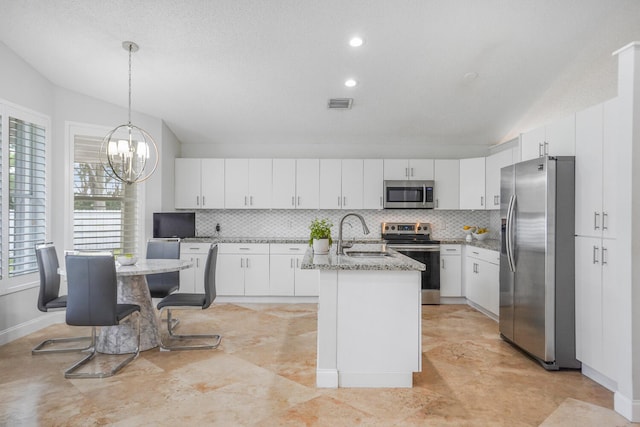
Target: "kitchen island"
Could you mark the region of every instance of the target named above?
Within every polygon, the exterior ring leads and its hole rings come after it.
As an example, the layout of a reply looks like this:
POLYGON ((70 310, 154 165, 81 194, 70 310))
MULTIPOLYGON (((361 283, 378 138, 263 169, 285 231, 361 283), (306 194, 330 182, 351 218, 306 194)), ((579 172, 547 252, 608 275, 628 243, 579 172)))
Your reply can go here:
POLYGON ((326 388, 347 387, 412 387, 412 374, 421 371, 421 272, 426 266, 382 245, 357 245, 345 251, 347 255, 314 255, 311 249, 307 250, 301 268, 319 270, 318 330, 317 347, 317 386, 326 388), (348 256, 354 252, 361 252, 360 256, 348 256))

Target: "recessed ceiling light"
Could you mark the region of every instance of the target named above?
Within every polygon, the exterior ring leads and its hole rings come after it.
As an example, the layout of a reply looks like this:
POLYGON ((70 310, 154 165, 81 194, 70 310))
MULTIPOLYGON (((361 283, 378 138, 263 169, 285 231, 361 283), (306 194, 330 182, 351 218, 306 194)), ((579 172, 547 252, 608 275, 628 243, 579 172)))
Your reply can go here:
POLYGON ((347 87, 354 87, 359 83, 355 80, 353 79, 349 79, 345 81, 344 85, 347 87))
POLYGON ((359 37, 354 37, 350 39, 349 44, 350 46, 355 47, 359 47, 363 45, 363 39, 359 37))
POLYGON ((468 72, 464 74, 463 79, 466 82, 470 82, 478 78, 478 73, 476 72, 468 72))

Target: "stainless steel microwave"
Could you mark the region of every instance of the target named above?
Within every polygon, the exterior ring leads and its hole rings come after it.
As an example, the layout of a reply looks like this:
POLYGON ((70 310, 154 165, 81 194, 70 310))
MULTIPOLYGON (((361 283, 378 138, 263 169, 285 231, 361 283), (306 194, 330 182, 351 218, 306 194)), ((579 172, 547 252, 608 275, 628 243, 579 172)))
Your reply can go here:
POLYGON ((384 208, 417 209, 434 209, 434 180, 384 180, 384 208))

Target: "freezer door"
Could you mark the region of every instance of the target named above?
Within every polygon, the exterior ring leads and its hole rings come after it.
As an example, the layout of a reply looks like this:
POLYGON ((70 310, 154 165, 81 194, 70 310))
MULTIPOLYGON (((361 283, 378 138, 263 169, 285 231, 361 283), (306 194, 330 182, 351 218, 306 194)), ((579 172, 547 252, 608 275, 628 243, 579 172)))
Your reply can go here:
POLYGON ((555 303, 553 299, 554 257, 553 250, 555 207, 555 161, 546 157, 515 164, 515 186, 516 190, 514 256, 515 260, 514 313, 514 342, 533 355, 544 361, 551 361, 555 360, 553 313, 555 303))
POLYGON ((507 226, 512 224, 507 222, 512 219, 510 215, 511 211, 510 209, 514 199, 514 165, 501 168, 501 186, 500 195, 501 207, 500 211, 501 223, 501 242, 499 288, 500 292, 499 299, 500 303, 499 310, 499 325, 500 333, 508 339, 514 342, 513 326, 514 328, 514 274, 511 268, 507 243, 507 226))

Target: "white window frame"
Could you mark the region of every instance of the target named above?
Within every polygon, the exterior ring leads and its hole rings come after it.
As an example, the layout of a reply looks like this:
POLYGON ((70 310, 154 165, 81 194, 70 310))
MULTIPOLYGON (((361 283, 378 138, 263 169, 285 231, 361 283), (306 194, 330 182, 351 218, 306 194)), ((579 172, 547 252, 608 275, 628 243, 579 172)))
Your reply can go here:
MULTIPOLYGON (((36 124, 45 128, 45 172, 46 182, 51 184, 52 169, 51 165, 52 141, 51 118, 44 114, 25 108, 2 99, 0 99, 0 113, 2 129, 1 136, 3 166, 2 171, 2 220, 2 254, 1 258, 2 266, 2 277, 0 281, 0 296, 39 286, 39 273, 35 272, 12 277, 8 276, 9 267, 8 259, 9 237, 9 162, 9 116, 17 119, 36 124)), ((45 240, 50 240, 51 221, 52 217, 51 200, 52 188, 48 183, 46 187, 45 204, 45 240)))
MULTIPOLYGON (((73 248, 74 218, 74 145, 76 137, 92 137, 101 139, 113 129, 105 126, 68 121, 65 124, 65 174, 64 181, 66 184, 66 189, 64 192, 64 216, 65 220, 64 229, 64 247, 69 249, 73 248)), ((142 252, 145 247, 145 196, 145 183, 131 184, 139 186, 138 191, 138 225, 139 229, 137 235, 136 252, 138 256, 145 256, 142 252)))

